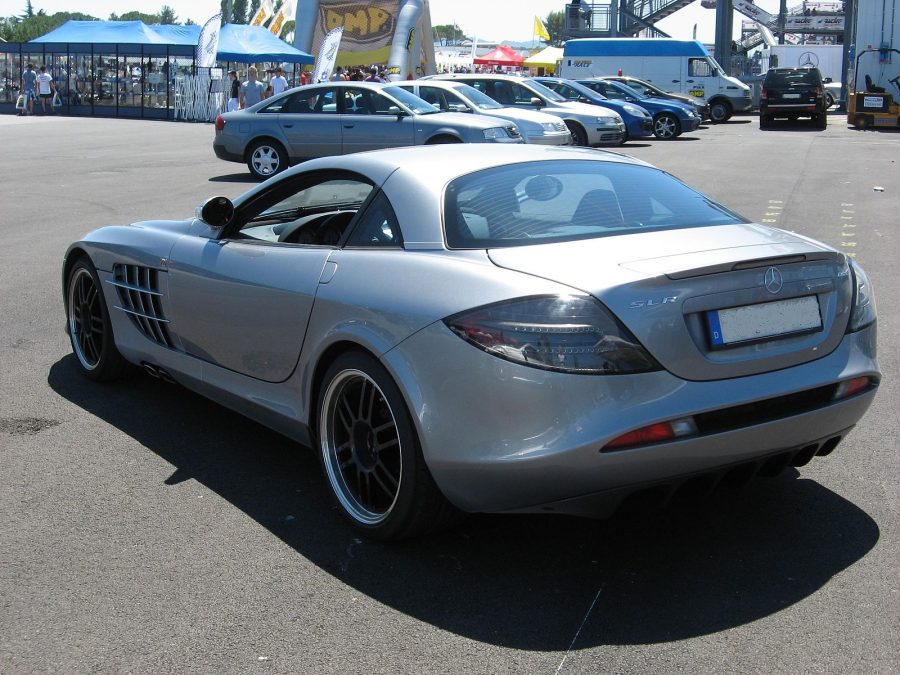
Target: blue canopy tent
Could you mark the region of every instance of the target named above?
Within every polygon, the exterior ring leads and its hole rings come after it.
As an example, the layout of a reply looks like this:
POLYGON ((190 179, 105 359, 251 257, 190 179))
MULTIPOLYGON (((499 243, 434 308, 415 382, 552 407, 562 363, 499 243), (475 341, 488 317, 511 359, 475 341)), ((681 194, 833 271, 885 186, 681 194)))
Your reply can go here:
MULTIPOLYGON (((80 21, 70 20, 51 32, 30 42, 35 43, 79 43, 100 44, 161 45, 196 46, 201 30, 201 26, 165 25, 159 24, 148 26, 140 21, 80 21)), ((246 63, 273 62, 314 64, 314 57, 289 45, 263 27, 234 24, 225 24, 221 30, 217 54, 217 61, 246 63)))
MULTIPOLYGON (((201 26, 161 25, 149 26, 140 21, 80 21, 70 20, 52 31, 27 43, 0 43, 0 61, 16 81, 28 62, 46 65, 60 91, 63 114, 173 119, 176 100, 174 90, 181 77, 195 72, 194 55, 201 30, 201 26)), ((313 64, 314 57, 289 45, 264 28, 243 25, 227 24, 222 26, 217 53, 218 64, 244 63, 313 64)), ((0 112, 13 112, 15 99, 8 91, 0 90, 0 112)))

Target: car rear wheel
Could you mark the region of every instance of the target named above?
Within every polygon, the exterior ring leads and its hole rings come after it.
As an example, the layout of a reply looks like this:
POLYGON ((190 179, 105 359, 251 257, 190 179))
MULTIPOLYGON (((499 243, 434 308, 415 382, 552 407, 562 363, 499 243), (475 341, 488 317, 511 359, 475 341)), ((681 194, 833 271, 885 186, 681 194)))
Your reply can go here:
POLYGON ((582 147, 586 147, 588 144, 587 135, 583 127, 573 122, 565 122, 571 134, 573 145, 582 147))
POLYGON ((827 127, 827 114, 823 112, 814 117, 814 122, 817 129, 821 130, 825 130, 827 127))
POLYGON ((826 107, 828 108, 832 107, 835 103, 835 101, 834 97, 830 92, 826 92, 825 95, 825 99, 826 107))
POLYGON ((454 136, 442 135, 429 140, 425 145, 448 144, 462 143, 461 139, 454 136))
POLYGON ((115 344, 111 324, 99 279, 92 265, 85 257, 74 264, 67 279, 66 294, 67 328, 74 354, 82 371, 88 378, 98 381, 109 381, 121 378, 129 372, 130 364, 122 357, 115 344))
POLYGON ((726 121, 731 118, 733 112, 730 104, 725 101, 715 101, 710 104, 710 120, 715 123, 721 123, 726 121))
POLYGON ((868 115, 857 115, 854 122, 854 125, 861 129, 866 129, 872 126, 873 122, 873 118, 868 115))
POLYGON ((660 113, 654 120, 653 132, 656 138, 666 140, 672 139, 678 137, 681 133, 681 127, 680 122, 676 116, 670 113, 660 113))
POLYGON ((319 393, 318 418, 319 451, 328 483, 342 513, 358 531, 371 538, 382 540, 393 540, 419 535, 452 522, 458 513, 441 494, 426 467, 416 432, 400 391, 387 371, 372 356, 359 352, 349 352, 339 357, 327 370, 319 393))
POLYGON ((267 139, 263 139, 254 142, 248 150, 248 158, 247 162, 250 172, 255 176, 262 179, 268 178, 286 169, 288 165, 287 153, 279 143, 267 139))
POLYGON ((759 123, 760 129, 766 129, 770 128, 771 124, 771 119, 768 115, 762 114, 760 116, 759 123))

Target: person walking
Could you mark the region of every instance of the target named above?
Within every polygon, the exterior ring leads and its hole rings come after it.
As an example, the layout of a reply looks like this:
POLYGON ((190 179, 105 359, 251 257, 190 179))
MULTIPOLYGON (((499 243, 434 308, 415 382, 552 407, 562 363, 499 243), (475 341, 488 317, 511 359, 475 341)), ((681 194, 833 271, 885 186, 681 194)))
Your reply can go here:
POLYGON ((237 72, 234 70, 230 70, 228 74, 230 79, 230 97, 227 103, 226 109, 228 113, 237 110, 239 106, 239 93, 241 84, 237 77, 237 72))
POLYGON ((248 70, 248 80, 242 84, 239 91, 240 101, 240 108, 245 109, 261 101, 266 88, 266 85, 257 78, 257 67, 251 66, 248 70))
POLYGON ((288 83, 283 74, 283 71, 281 67, 276 67, 274 77, 270 80, 270 84, 273 95, 277 95, 286 90, 288 83))
POLYGON ((384 83, 384 81, 379 75, 378 68, 373 66, 370 70, 370 73, 368 77, 363 81, 370 82, 384 83))
POLYGON ((337 66, 336 71, 332 75, 330 79, 333 81, 343 81, 345 80, 343 68, 341 66, 337 66))
POLYGON ((35 95, 35 85, 37 77, 32 63, 28 63, 26 69, 22 75, 21 90, 24 97, 23 108, 19 115, 29 115, 33 114, 33 102, 35 95))
POLYGON ((50 112, 53 113, 52 101, 52 97, 56 90, 56 85, 54 84, 52 76, 48 73, 45 65, 41 65, 39 73, 36 78, 37 90, 40 97, 42 114, 46 114, 46 105, 50 103, 50 112))

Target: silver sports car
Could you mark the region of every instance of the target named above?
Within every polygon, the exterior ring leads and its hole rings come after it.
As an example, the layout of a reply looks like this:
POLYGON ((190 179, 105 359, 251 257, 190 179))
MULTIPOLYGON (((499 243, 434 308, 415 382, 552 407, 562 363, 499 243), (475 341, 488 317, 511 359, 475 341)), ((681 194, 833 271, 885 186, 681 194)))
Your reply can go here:
POLYGON ((683 489, 738 482, 829 454, 868 410, 879 384, 874 297, 865 272, 844 254, 800 235, 749 222, 656 168, 622 155, 577 148, 440 146, 396 149, 313 160, 270 179, 233 201, 212 197, 191 220, 145 222, 97 229, 67 249, 62 274, 67 328, 79 366, 93 381, 118 378, 136 367, 199 392, 316 449, 341 512, 366 536, 384 539, 412 536, 447 523, 461 512, 546 512, 604 516, 638 490, 666 496, 683 489))

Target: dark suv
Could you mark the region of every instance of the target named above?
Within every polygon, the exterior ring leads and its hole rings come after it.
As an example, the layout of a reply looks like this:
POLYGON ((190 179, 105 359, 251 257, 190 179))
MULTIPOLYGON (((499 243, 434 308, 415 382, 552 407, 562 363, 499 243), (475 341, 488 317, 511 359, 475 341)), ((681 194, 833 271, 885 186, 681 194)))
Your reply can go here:
POLYGON ((773 68, 768 70, 762 86, 760 98, 760 129, 768 128, 774 118, 779 117, 795 121, 800 117, 809 117, 818 129, 825 130, 827 125, 827 106, 823 81, 819 68, 773 68))

